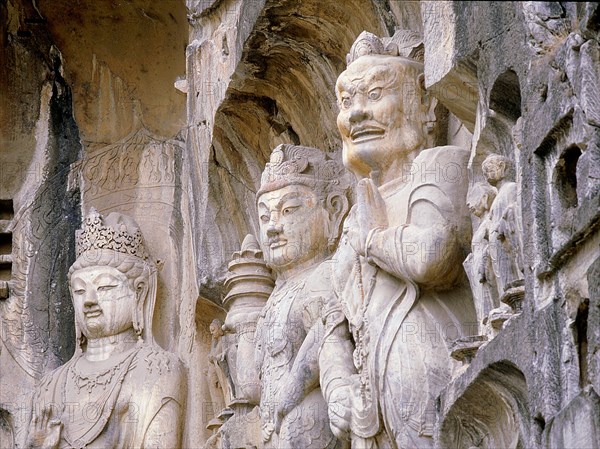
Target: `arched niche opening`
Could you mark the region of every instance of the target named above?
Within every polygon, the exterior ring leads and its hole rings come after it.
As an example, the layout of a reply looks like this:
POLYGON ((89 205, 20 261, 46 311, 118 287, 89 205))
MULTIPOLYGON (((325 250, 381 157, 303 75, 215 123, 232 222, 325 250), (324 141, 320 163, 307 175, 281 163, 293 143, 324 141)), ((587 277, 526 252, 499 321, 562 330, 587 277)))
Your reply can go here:
POLYGON ((515 71, 511 70, 507 70, 498 77, 495 82, 490 93, 489 107, 497 114, 505 118, 514 123, 521 115, 521 98, 519 78, 515 71))
POLYGON ((577 164, 582 153, 581 149, 576 145, 572 145, 564 150, 559 157, 554 169, 553 180, 561 207, 565 209, 577 207, 578 203, 577 192, 577 164))
MULTIPOLYGON (((202 247, 199 252, 211 260, 204 266, 210 266, 215 278, 222 269, 222 260, 227 260, 247 233, 258 235, 255 194, 260 183, 260 177, 272 149, 282 143, 293 143, 316 147, 341 157, 341 141, 336 123, 338 108, 334 88, 338 76, 346 67, 345 57, 354 41, 364 29, 380 36, 388 36, 391 31, 379 6, 374 2, 362 0, 335 1, 331 0, 308 0, 302 2, 268 3, 261 12, 248 39, 244 42, 241 61, 236 67, 214 116, 208 168, 209 190, 206 214, 216 226, 204 240, 219 242, 218 247, 223 251, 215 251, 202 247)), ((418 2, 405 7, 402 11, 408 17, 420 17, 420 8, 418 2)), ((205 295, 212 295, 219 290, 218 283, 209 284, 205 295)))
POLYGON ((528 446, 530 417, 527 399, 527 383, 524 375, 515 365, 507 361, 502 361, 491 365, 482 371, 476 379, 453 404, 441 423, 439 441, 439 446, 444 448, 467 449, 494 449, 498 448, 511 449, 523 449, 528 446))
POLYGON ((480 117, 481 129, 472 163, 474 178, 477 181, 484 179, 481 173, 481 164, 489 154, 496 153, 507 157, 518 165, 518 149, 521 140, 519 128, 516 123, 521 115, 521 93, 519 77, 514 70, 508 69, 497 77, 490 91, 488 109, 485 113, 485 117, 480 117))

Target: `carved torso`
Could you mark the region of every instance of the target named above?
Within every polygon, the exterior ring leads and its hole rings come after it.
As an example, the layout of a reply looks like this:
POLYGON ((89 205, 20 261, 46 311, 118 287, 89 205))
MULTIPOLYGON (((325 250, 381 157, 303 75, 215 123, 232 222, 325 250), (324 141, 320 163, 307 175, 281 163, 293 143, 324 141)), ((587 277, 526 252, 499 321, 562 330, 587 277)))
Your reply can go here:
POLYGON ((278 284, 269 299, 259 319, 257 333, 256 362, 260 371, 261 385, 261 399, 260 406, 264 432, 272 432, 269 439, 265 441, 265 448, 292 447, 319 448, 335 447, 336 441, 329 428, 327 409, 318 384, 318 371, 315 375, 315 379, 298 379, 298 374, 304 370, 308 372, 317 365, 317 355, 320 342, 318 338, 324 335, 322 328, 322 310, 324 303, 323 295, 327 293, 327 276, 323 276, 327 271, 321 265, 283 283, 278 284), (299 403, 283 420, 279 434, 272 431, 277 406, 283 401, 287 401, 296 395, 301 399, 299 403))
MULTIPOLYGON (((374 237, 367 251, 368 259, 357 254, 347 240, 343 239, 334 258, 337 262, 334 284, 356 345, 353 361, 360 380, 358 402, 353 404, 352 429, 357 438, 376 438, 380 445, 390 444, 394 447, 428 447, 433 444, 431 439, 435 415, 434 402, 436 396, 450 379, 453 363, 449 356, 448 345, 452 340, 469 333, 468 327, 476 322, 462 268, 466 243, 470 238, 470 227, 465 205, 467 179, 456 178, 453 183, 436 173, 436 169, 450 162, 465 169, 468 152, 454 147, 442 147, 424 151, 413 161, 424 173, 418 172, 410 179, 398 179, 378 188, 386 204, 389 227, 374 237)), ((344 227, 351 229, 355 224, 355 210, 351 212, 344 227)))
POLYGON ((102 368, 95 372, 87 372, 81 368, 83 356, 79 354, 44 378, 34 398, 35 407, 53 404, 57 417, 63 424, 59 448, 118 448, 141 447, 159 441, 170 432, 178 433, 185 395, 185 377, 182 365, 176 357, 154 345, 143 345, 119 355, 112 366, 102 368), (158 434, 156 428, 162 428, 158 434))

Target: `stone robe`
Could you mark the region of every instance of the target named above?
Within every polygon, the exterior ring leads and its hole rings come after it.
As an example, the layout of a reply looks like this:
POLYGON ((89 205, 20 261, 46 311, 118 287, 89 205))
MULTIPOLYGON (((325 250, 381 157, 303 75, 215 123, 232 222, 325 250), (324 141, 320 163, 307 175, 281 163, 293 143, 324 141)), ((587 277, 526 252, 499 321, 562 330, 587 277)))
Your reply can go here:
POLYGON ((332 262, 326 261, 284 282, 278 281, 258 321, 257 332, 256 362, 260 373, 261 387, 260 410, 264 436, 270 434, 264 445, 265 448, 302 448, 309 449, 338 447, 337 441, 330 430, 326 405, 319 387, 318 350, 324 335, 322 308, 326 301, 324 295, 331 294, 328 264, 332 262), (291 411, 283 418, 279 434, 273 431, 277 407, 284 402, 290 403, 291 411))
POLYGON ((180 444, 186 391, 185 374, 182 364, 175 356, 154 345, 144 344, 133 349, 116 363, 112 371, 99 377, 95 385, 87 384, 78 388, 74 381, 77 361, 83 356, 78 353, 69 361, 44 377, 33 399, 34 413, 50 404, 53 408, 55 417, 64 423, 58 448, 136 449, 141 448, 170 448, 180 444), (74 389, 76 401, 66 397, 65 388, 74 389))
POLYGON ((500 297, 504 294, 506 290, 523 279, 522 244, 521 240, 522 226, 517 201, 517 184, 513 182, 507 182, 499 188, 498 193, 490 209, 490 252, 492 260, 492 264, 497 281, 498 293, 500 297))
MULTIPOLYGON (((327 335, 320 351, 321 385, 328 403, 335 388, 350 384, 354 390, 351 423, 353 447, 433 448, 432 434, 435 417, 435 399, 450 380, 454 362, 449 355, 449 343, 462 336, 477 333, 476 318, 468 283, 462 265, 470 243, 471 228, 466 204, 467 182, 466 169, 469 153, 464 149, 449 146, 423 150, 401 177, 378 188, 386 204, 389 227, 371 233, 365 257, 359 256, 344 237, 332 260, 333 287, 339 302, 330 304, 327 321, 327 335)), ((345 225, 346 229, 356 226, 356 211, 353 207, 345 225)))

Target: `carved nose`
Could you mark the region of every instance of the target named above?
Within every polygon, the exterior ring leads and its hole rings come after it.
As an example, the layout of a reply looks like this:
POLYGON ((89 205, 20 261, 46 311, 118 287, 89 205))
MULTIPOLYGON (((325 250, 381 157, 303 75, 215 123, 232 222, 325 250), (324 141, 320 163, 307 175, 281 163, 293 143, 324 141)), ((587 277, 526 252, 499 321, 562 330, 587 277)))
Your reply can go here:
POLYGON ((97 296, 96 292, 92 289, 88 289, 85 294, 84 303, 84 307, 88 308, 93 306, 97 304, 97 296))
POLYGON ((270 237, 274 237, 281 233, 282 231, 282 226, 279 222, 277 213, 272 213, 271 218, 268 224, 267 231, 267 236, 270 237))
POLYGON ((370 113, 366 107, 362 103, 358 102, 355 103, 350 112, 349 120, 351 124, 358 123, 370 117, 370 113))
POLYGON ((268 227, 267 230, 267 236, 269 237, 273 237, 281 233, 282 231, 282 227, 280 224, 274 223, 274 221, 270 222, 268 227))

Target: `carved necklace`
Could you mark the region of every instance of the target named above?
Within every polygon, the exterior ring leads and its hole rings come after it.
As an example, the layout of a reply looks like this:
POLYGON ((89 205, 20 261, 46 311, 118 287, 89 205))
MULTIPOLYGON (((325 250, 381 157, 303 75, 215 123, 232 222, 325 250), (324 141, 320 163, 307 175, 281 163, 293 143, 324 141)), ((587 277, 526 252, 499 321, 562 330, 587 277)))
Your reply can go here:
POLYGON ((91 394, 94 389, 98 386, 102 386, 104 390, 111 384, 115 373, 119 372, 126 361, 130 358, 126 357, 118 363, 118 364, 99 373, 92 373, 85 375, 79 372, 76 367, 76 363, 70 367, 70 373, 79 394, 83 388, 87 388, 88 394, 91 394))
POLYGON ((370 394, 368 380, 368 374, 367 359, 368 353, 369 331, 367 311, 375 286, 378 270, 377 266, 369 282, 368 290, 366 296, 364 290, 362 266, 359 253, 355 253, 355 270, 357 274, 359 290, 361 302, 358 315, 358 320, 355 325, 355 334, 356 346, 354 354, 354 361, 359 373, 361 397, 363 403, 367 403, 370 399, 370 394))
MULTIPOLYGON (((74 441, 69 426, 65 426, 63 433, 63 437, 71 445, 68 447, 86 447, 91 441, 95 440, 104 429, 116 405, 116 395, 114 401, 108 402, 114 391, 119 391, 127 373, 135 362, 136 356, 142 348, 141 344, 143 340, 139 340, 136 346, 127 351, 123 359, 113 367, 103 371, 98 374, 82 375, 75 367, 77 363, 83 356, 83 354, 70 366, 65 374, 61 393, 64 413, 67 402, 67 393, 66 389, 69 372, 79 393, 83 388, 87 388, 89 394, 91 394, 95 387, 101 385, 103 388, 95 402, 99 404, 103 404, 106 408, 98 419, 99 426, 91 422, 91 428, 93 427, 97 430, 91 433, 86 433, 85 441, 78 439, 74 441), (112 380, 117 373, 115 382, 112 380)), ((82 433, 76 431, 77 434, 82 433)))

